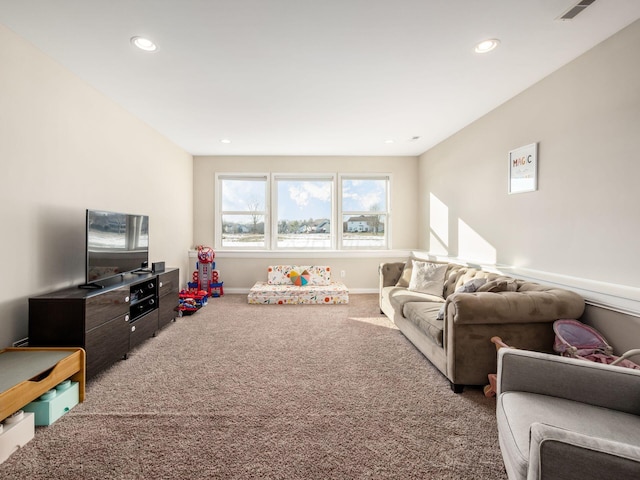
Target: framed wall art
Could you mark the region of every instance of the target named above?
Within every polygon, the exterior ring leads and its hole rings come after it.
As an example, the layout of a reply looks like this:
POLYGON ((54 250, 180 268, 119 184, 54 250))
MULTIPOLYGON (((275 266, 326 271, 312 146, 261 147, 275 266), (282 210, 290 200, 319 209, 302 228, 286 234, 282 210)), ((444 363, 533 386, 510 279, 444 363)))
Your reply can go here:
POLYGON ((508 191, 509 194, 529 192, 537 190, 537 142, 518 148, 509 152, 509 162, 508 191))

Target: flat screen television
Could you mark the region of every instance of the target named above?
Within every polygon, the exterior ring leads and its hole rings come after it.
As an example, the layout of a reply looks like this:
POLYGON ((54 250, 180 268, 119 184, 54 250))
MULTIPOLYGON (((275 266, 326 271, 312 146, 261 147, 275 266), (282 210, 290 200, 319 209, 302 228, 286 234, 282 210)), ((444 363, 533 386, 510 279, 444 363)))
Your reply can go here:
POLYGON ((149 231, 149 217, 145 215, 139 215, 86 209, 86 286, 101 287, 100 283, 108 279, 146 267, 148 263, 149 231))

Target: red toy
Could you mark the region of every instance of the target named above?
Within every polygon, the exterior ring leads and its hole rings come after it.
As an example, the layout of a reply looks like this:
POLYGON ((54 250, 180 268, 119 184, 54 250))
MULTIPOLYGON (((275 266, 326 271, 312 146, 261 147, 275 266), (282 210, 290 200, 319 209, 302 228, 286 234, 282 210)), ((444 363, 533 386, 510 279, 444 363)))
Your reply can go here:
POLYGON ((188 284, 188 290, 181 290, 179 293, 179 304, 177 308, 180 316, 192 314, 207 304, 208 294, 206 291, 198 290, 197 284, 190 282, 188 284))
POLYGON ((198 284, 198 289, 207 292, 210 297, 218 297, 223 295, 223 284, 219 280, 219 272, 215 268, 215 254, 212 248, 200 245, 196 247, 198 254, 197 271, 194 272, 193 281, 198 284))

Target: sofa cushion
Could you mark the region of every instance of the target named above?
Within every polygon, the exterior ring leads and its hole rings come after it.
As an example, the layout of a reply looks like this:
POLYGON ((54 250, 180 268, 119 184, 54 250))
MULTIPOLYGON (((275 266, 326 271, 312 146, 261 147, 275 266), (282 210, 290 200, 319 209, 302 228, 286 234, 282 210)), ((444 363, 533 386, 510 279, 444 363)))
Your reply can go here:
POLYGON ((444 280, 446 271, 448 267, 446 264, 441 264, 425 261, 412 260, 412 271, 408 289, 412 291, 429 294, 442 297, 443 293, 444 280))
POLYGON ((399 312, 402 312, 403 306, 409 302, 434 302, 438 304, 438 308, 445 300, 442 298, 437 296, 411 291, 406 288, 393 286, 389 287, 384 287, 381 292, 382 298, 387 298, 393 309, 399 312))
POLYGON ((440 304, 435 302, 407 302, 403 308, 403 316, 415 325, 439 346, 443 347, 443 335, 444 321, 437 319, 438 312, 440 304))

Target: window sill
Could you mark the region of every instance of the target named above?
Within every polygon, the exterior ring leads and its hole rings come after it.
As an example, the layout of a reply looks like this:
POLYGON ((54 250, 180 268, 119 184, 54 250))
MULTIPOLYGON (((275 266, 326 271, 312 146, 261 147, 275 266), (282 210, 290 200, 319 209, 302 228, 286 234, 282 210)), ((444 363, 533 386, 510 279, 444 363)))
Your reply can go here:
MULTIPOLYGON (((324 258, 383 258, 408 257, 413 250, 386 250, 381 249, 377 250, 276 250, 215 250, 216 257, 221 258, 324 258)), ((189 250, 189 258, 197 258, 197 250, 189 250)))

